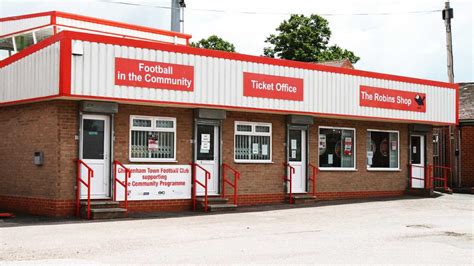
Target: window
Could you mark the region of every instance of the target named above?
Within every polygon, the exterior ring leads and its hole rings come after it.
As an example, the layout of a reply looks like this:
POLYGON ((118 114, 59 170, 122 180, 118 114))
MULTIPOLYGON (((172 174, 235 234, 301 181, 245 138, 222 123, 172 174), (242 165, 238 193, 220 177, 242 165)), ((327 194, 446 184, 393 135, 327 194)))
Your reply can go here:
POLYGON ((130 125, 130 161, 139 162, 157 162, 176 161, 176 118, 161 117, 131 116, 130 125))
POLYGON ((235 143, 234 156, 235 162, 263 163, 267 163, 271 162, 272 144, 271 139, 272 125, 268 123, 235 122, 235 143))
POLYGON ((323 169, 333 169, 335 170, 344 169, 355 170, 355 129, 351 128, 319 127, 319 167, 323 169))
POLYGON ((367 168, 375 170, 399 169, 399 131, 368 130, 367 139, 367 168))

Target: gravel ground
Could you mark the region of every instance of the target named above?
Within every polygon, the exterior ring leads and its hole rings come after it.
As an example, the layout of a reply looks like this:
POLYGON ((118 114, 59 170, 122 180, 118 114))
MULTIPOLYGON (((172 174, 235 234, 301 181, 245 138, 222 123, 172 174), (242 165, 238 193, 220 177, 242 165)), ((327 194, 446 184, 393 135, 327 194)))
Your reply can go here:
POLYGON ((378 200, 346 204, 324 204, 304 208, 268 209, 257 212, 243 212, 214 215, 137 219, 95 222, 67 220, 54 222, 36 221, 28 223, 0 222, 0 264, 16 263, 103 264, 129 263, 138 264, 188 263, 199 264, 262 263, 281 264, 308 263, 341 263, 360 264, 364 263, 469 264, 474 264, 474 195, 453 194, 432 198, 406 198, 382 201, 378 200))

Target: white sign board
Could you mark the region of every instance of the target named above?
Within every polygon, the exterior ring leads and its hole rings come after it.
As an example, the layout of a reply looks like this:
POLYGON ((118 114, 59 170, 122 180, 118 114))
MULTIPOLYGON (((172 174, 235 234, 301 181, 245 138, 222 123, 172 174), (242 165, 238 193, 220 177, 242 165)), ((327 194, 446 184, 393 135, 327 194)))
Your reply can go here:
MULTIPOLYGON (((128 180, 128 200, 157 200, 180 199, 191 199, 191 166, 187 165, 147 165, 137 164, 135 165, 124 165, 132 171, 131 177, 128 180)), ((124 200, 124 188, 118 184, 117 187, 117 200, 122 201, 124 200)), ((119 180, 124 181, 125 177, 124 169, 118 166, 117 171, 117 176, 119 180)))

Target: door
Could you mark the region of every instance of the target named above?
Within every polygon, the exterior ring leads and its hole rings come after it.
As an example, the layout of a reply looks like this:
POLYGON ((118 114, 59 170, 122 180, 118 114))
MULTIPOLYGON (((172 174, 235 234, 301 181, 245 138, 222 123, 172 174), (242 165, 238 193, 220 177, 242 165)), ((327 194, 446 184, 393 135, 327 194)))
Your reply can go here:
POLYGON ((425 188, 425 158, 424 149, 425 151, 424 144, 424 136, 412 135, 410 141, 411 145, 410 156, 412 167, 412 177, 418 179, 412 179, 412 188, 425 188))
MULTIPOLYGON (((91 198, 97 199, 110 198, 110 117, 103 115, 83 115, 82 118, 81 141, 80 146, 80 159, 84 161, 87 165, 93 169, 95 175, 91 179, 91 198)), ((87 188, 81 184, 81 198, 87 198, 87 188)), ((81 173, 83 180, 87 181, 87 170, 83 165, 81 173)))
MULTIPOLYGON (((201 124, 197 124, 196 133, 196 145, 195 149, 196 153, 196 161, 194 161, 210 173, 210 179, 208 179, 208 195, 218 195, 219 191, 219 173, 220 151, 219 145, 220 141, 219 130, 219 126, 215 125, 201 124)), ((196 169, 196 179, 205 185, 205 172, 197 166, 196 169)), ((204 195, 205 191, 203 187, 198 184, 196 188, 197 192, 197 195, 204 195)))
MULTIPOLYGON (((288 154, 288 164, 293 167, 295 171, 292 175, 292 187, 293 193, 306 193, 306 173, 307 169, 306 156, 306 130, 294 129, 289 129, 288 147, 289 145, 288 154)), ((290 170, 288 168, 288 176, 290 170)), ((287 190, 289 193, 289 185, 287 190)))

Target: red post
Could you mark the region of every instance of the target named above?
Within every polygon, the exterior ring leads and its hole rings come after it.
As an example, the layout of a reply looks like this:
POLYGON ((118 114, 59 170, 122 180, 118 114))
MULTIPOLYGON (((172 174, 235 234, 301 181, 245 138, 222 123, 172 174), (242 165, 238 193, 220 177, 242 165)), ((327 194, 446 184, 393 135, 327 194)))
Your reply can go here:
POLYGON ((225 194, 226 180, 226 172, 225 170, 226 168, 223 164, 222 169, 222 177, 223 175, 222 182, 222 198, 225 198, 225 194))
POLYGON ((114 195, 113 200, 116 201, 116 194, 117 188, 116 190, 117 185, 116 187, 117 177, 117 170, 116 172, 117 168, 115 160, 113 163, 114 182, 113 187, 114 195))
POLYGON ((88 171, 88 200, 87 198, 88 206, 88 219, 90 219, 90 192, 91 184, 90 186, 91 182, 91 173, 89 169, 88 171))
POLYGON ((125 169, 125 200, 126 217, 128 217, 128 178, 131 177, 131 171, 129 169, 125 169))
POLYGON ((192 168, 193 176, 192 174, 193 189, 192 194, 193 207, 193 211, 197 210, 196 209, 196 178, 196 169, 194 164, 191 164, 192 168))
POLYGON ((209 174, 207 171, 205 174, 205 212, 207 212, 208 208, 208 178, 211 178, 208 176, 209 174))
POLYGON ((290 185, 289 183, 290 191, 289 190, 290 201, 289 199, 290 204, 293 204, 292 191, 292 179, 293 169, 290 165, 289 168, 290 166, 289 177, 289 181, 290 185))
POLYGON ((78 159, 77 164, 77 179, 76 198, 76 216, 79 217, 80 215, 80 178, 81 168, 80 170, 81 164, 80 166, 80 162, 78 159))

